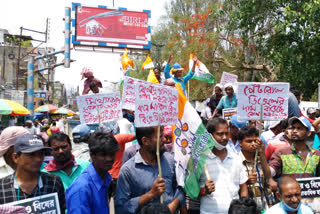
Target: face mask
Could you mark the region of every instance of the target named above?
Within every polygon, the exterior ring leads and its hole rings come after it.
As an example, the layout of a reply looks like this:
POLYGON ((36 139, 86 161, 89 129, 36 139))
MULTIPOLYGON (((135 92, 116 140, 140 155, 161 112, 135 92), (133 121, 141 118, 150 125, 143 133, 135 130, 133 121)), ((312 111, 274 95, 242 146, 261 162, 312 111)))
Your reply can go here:
POLYGON ((281 202, 283 206, 283 209, 284 207, 285 211, 290 212, 294 212, 298 211, 301 205, 301 201, 299 204, 297 208, 295 209, 294 209, 288 205, 283 201, 281 202))
MULTIPOLYGON (((219 150, 222 150, 226 148, 227 147, 219 143, 215 140, 215 142, 216 142, 214 147, 219 150)), ((213 139, 215 138, 211 135, 213 139)))

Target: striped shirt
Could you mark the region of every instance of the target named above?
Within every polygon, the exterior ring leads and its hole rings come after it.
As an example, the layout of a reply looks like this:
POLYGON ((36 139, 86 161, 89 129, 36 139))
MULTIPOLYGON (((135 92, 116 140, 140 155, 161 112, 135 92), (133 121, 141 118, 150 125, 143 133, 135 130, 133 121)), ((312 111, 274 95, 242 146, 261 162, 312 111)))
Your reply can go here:
POLYGON ((300 155, 296 151, 296 150, 293 144, 291 147, 286 147, 276 150, 271 157, 269 165, 275 173, 272 173, 273 177, 275 174, 279 176, 284 176, 286 175, 295 178, 306 178, 315 177, 320 175, 319 161, 320 157, 320 152, 319 150, 308 147, 309 152, 305 163, 300 155))

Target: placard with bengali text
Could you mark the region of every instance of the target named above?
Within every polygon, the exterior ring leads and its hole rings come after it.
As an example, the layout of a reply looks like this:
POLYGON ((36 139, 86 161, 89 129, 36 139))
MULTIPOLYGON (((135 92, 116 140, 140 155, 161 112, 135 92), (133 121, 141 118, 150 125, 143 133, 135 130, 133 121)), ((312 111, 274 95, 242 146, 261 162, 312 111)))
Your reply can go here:
POLYGON ((158 126, 159 120, 159 112, 160 114, 160 125, 172 125, 177 123, 178 117, 178 94, 175 88, 158 84, 149 83, 144 81, 143 83, 137 83, 135 86, 135 123, 136 127, 158 126))
POLYGON ((250 82, 238 82, 238 90, 237 97, 238 101, 237 108, 237 115, 240 120, 260 120, 261 104, 262 106, 263 113, 262 118, 264 120, 280 120, 288 118, 288 103, 289 83, 284 83, 276 82, 272 83, 250 82))

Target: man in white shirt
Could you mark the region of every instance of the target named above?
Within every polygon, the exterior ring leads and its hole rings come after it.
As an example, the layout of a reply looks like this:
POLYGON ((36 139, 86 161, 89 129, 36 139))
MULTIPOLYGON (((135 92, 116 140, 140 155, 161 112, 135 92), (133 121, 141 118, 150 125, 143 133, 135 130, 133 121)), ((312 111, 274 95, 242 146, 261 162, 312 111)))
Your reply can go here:
POLYGON ((211 177, 206 176, 205 170, 201 173, 200 182, 201 189, 200 194, 201 199, 200 206, 200 214, 207 214, 212 213, 219 214, 223 214, 228 213, 228 211, 231 201, 239 198, 239 190, 240 192, 240 197, 248 197, 248 191, 246 183, 248 179, 247 175, 239 157, 235 153, 230 151, 226 146, 229 138, 228 126, 227 121, 221 118, 215 118, 209 121, 206 128, 215 140, 216 144, 209 155, 206 161, 206 167, 210 176, 211 177))

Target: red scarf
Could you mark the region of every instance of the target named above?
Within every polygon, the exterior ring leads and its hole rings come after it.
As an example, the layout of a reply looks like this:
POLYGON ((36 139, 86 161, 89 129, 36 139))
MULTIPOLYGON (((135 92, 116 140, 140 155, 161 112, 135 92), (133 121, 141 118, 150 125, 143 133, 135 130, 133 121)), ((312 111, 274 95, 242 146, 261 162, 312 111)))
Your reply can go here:
POLYGON ((60 170, 65 168, 66 167, 72 165, 73 167, 76 163, 73 154, 71 158, 68 162, 67 162, 63 164, 59 164, 59 163, 55 161, 55 159, 50 160, 48 164, 43 167, 48 171, 48 172, 60 170))

